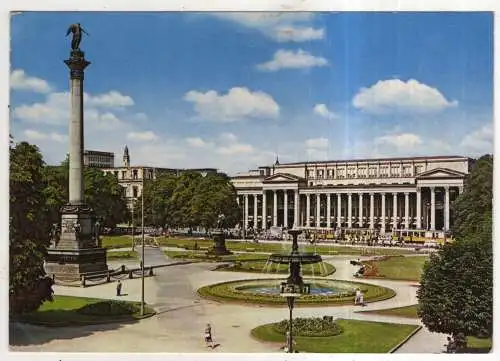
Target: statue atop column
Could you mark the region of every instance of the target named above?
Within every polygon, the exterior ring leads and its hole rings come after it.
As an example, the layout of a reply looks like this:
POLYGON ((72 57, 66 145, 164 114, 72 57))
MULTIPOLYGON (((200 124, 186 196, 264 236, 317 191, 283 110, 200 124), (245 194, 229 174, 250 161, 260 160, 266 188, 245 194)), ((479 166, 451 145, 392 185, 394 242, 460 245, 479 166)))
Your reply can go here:
POLYGON ((86 35, 90 35, 81 27, 80 23, 75 23, 77 24, 71 24, 68 29, 67 32, 66 36, 68 36, 71 32, 73 35, 72 41, 71 43, 71 47, 73 51, 77 50, 81 50, 79 48, 80 42, 81 44, 82 34, 85 33, 86 35))

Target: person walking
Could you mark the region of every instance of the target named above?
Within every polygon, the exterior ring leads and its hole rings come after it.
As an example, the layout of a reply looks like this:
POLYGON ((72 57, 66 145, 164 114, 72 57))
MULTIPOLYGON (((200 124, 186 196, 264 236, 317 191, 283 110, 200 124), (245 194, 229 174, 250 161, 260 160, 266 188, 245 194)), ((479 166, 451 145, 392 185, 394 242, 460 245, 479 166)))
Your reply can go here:
POLYGON ((212 336, 211 325, 209 324, 207 324, 204 334, 205 342, 207 346, 213 348, 213 341, 212 336))
POLYGON ((121 296, 122 284, 120 280, 118 280, 116 287, 116 296, 121 296))
POLYGON ((360 301, 361 292, 359 288, 357 289, 356 290, 355 298, 354 303, 354 305, 357 305, 360 301))

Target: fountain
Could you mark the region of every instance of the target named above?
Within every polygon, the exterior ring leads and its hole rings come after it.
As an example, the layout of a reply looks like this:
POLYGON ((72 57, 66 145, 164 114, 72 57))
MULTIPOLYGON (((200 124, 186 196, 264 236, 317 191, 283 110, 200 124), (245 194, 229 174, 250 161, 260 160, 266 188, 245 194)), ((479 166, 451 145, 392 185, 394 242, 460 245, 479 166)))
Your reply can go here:
POLYGON ((293 318, 292 314, 294 306, 295 299, 305 294, 308 295, 311 291, 311 285, 304 283, 301 274, 301 266, 304 264, 314 264, 323 262, 321 256, 313 253, 301 253, 298 249, 298 235, 302 233, 302 230, 292 229, 287 232, 292 235, 292 252, 289 254, 273 254, 269 257, 268 262, 282 264, 289 264, 289 275, 286 281, 281 283, 280 290, 280 295, 286 298, 289 311, 289 330, 287 334, 287 353, 293 353, 293 334, 292 330, 293 318))
POLYGON ((322 259, 320 255, 311 253, 299 252, 298 247, 298 235, 302 233, 302 230, 293 229, 288 231, 288 234, 292 235, 292 252, 289 254, 283 254, 279 253, 271 254, 266 264, 289 264, 289 276, 286 281, 281 284, 280 293, 297 294, 310 294, 310 285, 304 283, 301 274, 301 265, 310 264, 322 263, 322 259))

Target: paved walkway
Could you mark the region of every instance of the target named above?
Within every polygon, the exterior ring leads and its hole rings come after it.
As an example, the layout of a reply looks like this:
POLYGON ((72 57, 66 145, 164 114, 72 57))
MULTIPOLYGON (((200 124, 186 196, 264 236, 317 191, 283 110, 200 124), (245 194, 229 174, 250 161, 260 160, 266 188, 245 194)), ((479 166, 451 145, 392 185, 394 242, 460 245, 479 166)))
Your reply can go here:
MULTIPOLYGON (((283 275, 222 272, 211 272, 215 265, 203 262, 157 269, 157 277, 145 279, 145 300, 159 312, 153 317, 136 323, 48 329, 30 325, 14 325, 12 332, 15 337, 15 346, 10 347, 13 351, 96 352, 280 352, 279 345, 260 342, 251 338, 249 331, 260 324, 279 321, 287 317, 288 308, 278 308, 224 304, 199 298, 195 291, 200 287, 214 283, 238 279, 267 278, 283 278, 283 275), (221 345, 213 350, 207 349, 202 340, 205 323, 212 323, 215 342, 221 345)), ((419 320, 362 313, 357 313, 359 306, 347 305, 331 307, 295 308, 294 317, 305 317, 331 315, 336 318, 348 318, 410 324, 419 324, 419 320)), ((116 297, 114 283, 86 288, 55 287, 56 294, 140 301, 141 278, 123 281, 124 296, 116 297)), ((392 299, 369 304, 362 310, 373 310, 416 304, 416 287, 408 282, 381 280, 360 280, 364 282, 393 288, 398 294, 392 299)), ((428 352, 439 353, 446 339, 444 335, 430 333, 424 327, 404 346, 397 351, 403 353, 428 352)), ((338 269, 329 279, 354 280, 353 275, 356 269, 348 263, 352 256, 324 256, 325 261, 332 263, 338 269)), ((146 260, 169 262, 159 248, 146 248, 146 260)), ((124 262, 117 262, 109 266, 115 267, 124 262)))

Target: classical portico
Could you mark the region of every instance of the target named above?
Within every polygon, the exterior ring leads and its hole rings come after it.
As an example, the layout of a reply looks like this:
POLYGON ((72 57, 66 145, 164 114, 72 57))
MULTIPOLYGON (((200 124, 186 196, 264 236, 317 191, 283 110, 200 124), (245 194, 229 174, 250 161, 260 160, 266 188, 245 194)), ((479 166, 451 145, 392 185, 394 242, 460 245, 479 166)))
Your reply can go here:
MULTIPOLYGON (((375 173, 373 177, 354 176, 347 178, 329 172, 328 162, 322 164, 321 172, 310 173, 309 163, 302 163, 303 172, 302 176, 288 172, 298 167, 296 163, 276 165, 272 168, 261 167, 258 174, 237 176, 232 180, 237 190, 240 204, 244 201, 243 225, 246 229, 251 228, 262 230, 275 226, 288 228, 303 227, 329 230, 340 229, 376 229, 382 232, 389 232, 395 229, 407 229, 438 231, 449 231, 451 215, 450 205, 463 189, 463 180, 468 170, 468 159, 461 157, 412 158, 414 170, 401 175, 395 172, 390 177, 375 173), (423 162, 428 170, 418 166, 423 162), (331 183, 326 185, 324 179, 330 179, 331 183), (321 176, 327 174, 331 177, 321 176)), ((375 161, 380 172, 384 169, 380 164, 388 163, 390 167, 392 159, 375 161)), ((397 161, 399 170, 404 170, 400 163, 408 163, 408 159, 402 159, 397 161)), ((366 160, 367 165, 374 161, 366 160)))

